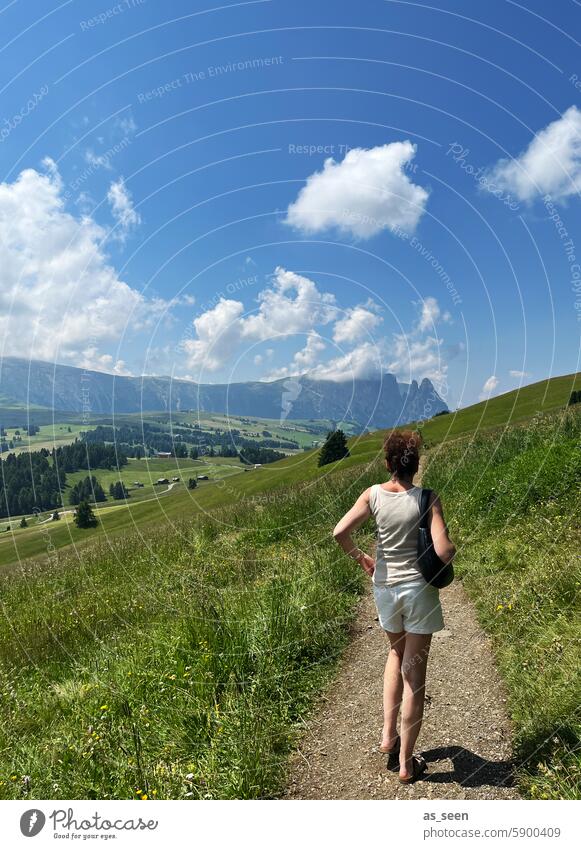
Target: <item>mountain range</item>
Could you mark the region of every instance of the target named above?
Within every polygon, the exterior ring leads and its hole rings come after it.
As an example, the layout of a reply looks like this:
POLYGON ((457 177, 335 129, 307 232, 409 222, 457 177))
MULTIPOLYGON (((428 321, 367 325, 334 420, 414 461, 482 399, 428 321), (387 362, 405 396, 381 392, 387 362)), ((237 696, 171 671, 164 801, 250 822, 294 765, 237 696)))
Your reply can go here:
POLYGON ((64 365, 13 357, 4 357, 0 362, 0 400, 3 405, 40 406, 58 411, 101 414, 191 410, 274 419, 324 419, 354 421, 364 428, 388 427, 399 423, 428 418, 448 408, 427 377, 420 382, 399 383, 394 375, 386 373, 376 378, 340 382, 310 379, 307 375, 268 382, 255 381, 226 384, 199 384, 191 381, 163 376, 121 376, 64 365))

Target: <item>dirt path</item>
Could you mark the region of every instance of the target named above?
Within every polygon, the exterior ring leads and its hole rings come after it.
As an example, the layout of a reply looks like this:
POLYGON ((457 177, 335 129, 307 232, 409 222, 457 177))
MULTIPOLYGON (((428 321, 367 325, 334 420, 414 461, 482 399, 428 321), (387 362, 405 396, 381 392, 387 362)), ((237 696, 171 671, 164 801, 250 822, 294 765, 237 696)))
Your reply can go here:
POLYGON ((400 786, 396 774, 386 771, 385 758, 376 751, 382 724, 382 676, 387 650, 387 639, 379 626, 371 592, 362 599, 354 626, 352 642, 346 651, 336 677, 309 723, 299 748, 292 758, 288 784, 283 797, 291 799, 407 799, 411 798, 500 799, 519 798, 511 780, 511 728, 506 715, 504 690, 493 662, 489 641, 477 622, 474 610, 459 581, 440 593, 447 629, 434 635, 427 675, 425 718, 417 746, 428 762, 428 774, 413 786, 400 786))

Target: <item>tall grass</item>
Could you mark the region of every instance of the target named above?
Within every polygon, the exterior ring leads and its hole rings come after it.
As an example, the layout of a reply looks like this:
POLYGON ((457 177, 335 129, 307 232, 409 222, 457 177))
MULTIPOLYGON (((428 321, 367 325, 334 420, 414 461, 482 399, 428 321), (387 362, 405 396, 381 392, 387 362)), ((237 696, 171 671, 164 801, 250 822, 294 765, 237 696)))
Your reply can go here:
POLYGON ((499 667, 507 685, 510 709, 515 729, 517 759, 522 792, 531 798, 578 798, 581 794, 580 706, 579 655, 580 651, 579 608, 581 533, 581 413, 573 409, 557 415, 538 417, 527 424, 437 447, 432 453, 423 481, 441 494, 452 537, 459 542, 458 571, 477 607, 482 624, 492 636, 499 667))
POLYGON ((355 473, 338 472, 315 484, 301 486, 159 532, 135 533, 84 552, 82 560, 71 557, 43 568, 31 567, 1 580, 2 618, 0 622, 0 798, 255 798, 276 795, 299 721, 327 678, 347 638, 349 624, 363 580, 359 568, 338 552, 329 534, 334 523, 364 487, 377 479, 370 468, 355 473))

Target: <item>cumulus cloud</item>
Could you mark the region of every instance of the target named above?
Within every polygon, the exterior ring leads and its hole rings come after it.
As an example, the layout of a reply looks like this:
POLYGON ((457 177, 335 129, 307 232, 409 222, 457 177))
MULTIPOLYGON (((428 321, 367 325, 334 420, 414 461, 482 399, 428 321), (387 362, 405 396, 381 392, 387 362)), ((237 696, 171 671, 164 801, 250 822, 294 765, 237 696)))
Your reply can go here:
POLYGON ((321 292, 312 280, 281 267, 276 267, 271 287, 265 289, 258 295, 259 309, 245 319, 243 328, 244 336, 250 339, 263 340, 277 335, 301 333, 310 330, 315 324, 326 324, 333 320, 338 313, 334 294, 321 292))
POLYGON ((188 366, 195 369, 204 369, 210 371, 216 371, 225 365, 235 352, 241 340, 242 332, 244 305, 240 302, 221 298, 216 306, 206 311, 192 322, 197 338, 184 340, 183 348, 188 358, 188 366))
POLYGON ((333 339, 337 344, 350 344, 359 340, 363 337, 368 337, 371 332, 381 324, 382 320, 381 316, 377 312, 377 306, 372 301, 364 305, 359 305, 353 308, 346 310, 341 318, 334 324, 333 339))
POLYGON ((168 306, 162 299, 148 300, 121 280, 102 249, 106 233, 89 215, 78 217, 67 212, 62 194, 63 186, 55 163, 48 158, 44 163, 45 173, 31 168, 21 172, 14 182, 0 183, 0 266, 2 270, 2 286, 0 290, 0 328, 4 354, 77 363, 83 358, 88 367, 99 367, 102 345, 119 339, 127 330, 127 319, 132 316, 132 328, 147 328, 168 306))
POLYGON ((499 385, 499 380, 496 376, 492 375, 484 382, 480 396, 480 400, 485 400, 489 398, 499 385))
POLYGON ((289 365, 275 370, 268 375, 266 379, 271 380, 289 376, 298 376, 313 372, 316 367, 320 353, 326 349, 326 345, 318 333, 312 331, 308 336, 305 346, 295 353, 291 362, 289 365))
POLYGON ((127 189, 123 177, 118 180, 111 183, 107 196, 116 225, 114 235, 121 240, 124 241, 132 230, 140 224, 141 220, 139 213, 135 210, 130 192, 127 189))
POLYGON ((363 342, 351 351, 318 365, 309 372, 309 377, 313 378, 338 382, 343 382, 347 380, 371 378, 376 377, 384 371, 384 346, 382 341, 377 344, 370 342, 363 342))
POLYGON ((490 180, 502 188, 514 194, 522 201, 532 201, 536 196, 548 194, 555 200, 562 200, 581 191, 581 110, 572 105, 560 118, 552 122, 538 132, 529 145, 519 156, 512 160, 502 159, 491 169, 490 180))
MULTIPOLYGON (((311 334, 315 326, 329 324, 338 314, 334 294, 321 292, 312 280, 277 266, 269 287, 260 292, 257 299, 258 307, 254 310, 246 313, 242 302, 221 298, 217 305, 196 318, 193 323, 195 338, 186 340, 182 346, 188 357, 188 365, 192 368, 203 368, 210 371, 216 371, 225 366, 235 351, 244 344, 264 341, 268 339, 306 333, 311 334)), ((267 349, 266 356, 272 356, 272 349, 267 349)), ((311 340, 309 344, 315 347, 315 341, 311 340)))
POLYGON ((259 293, 254 311, 246 311, 242 301, 223 299, 193 321, 194 336, 183 343, 182 348, 186 355, 185 366, 197 372, 194 379, 202 380, 201 371, 216 372, 228 365, 234 356, 243 358, 245 349, 250 350, 251 360, 256 367, 265 366, 275 349, 253 351, 255 344, 268 340, 285 341, 296 335, 305 340, 285 365, 269 369, 262 379, 269 380, 306 375, 313 378, 341 381, 376 377, 389 370, 404 380, 427 377, 440 385, 444 383, 447 369, 445 353, 435 327, 447 319, 434 298, 428 298, 417 304, 418 315, 409 332, 396 334, 389 341, 383 334, 374 339, 371 331, 376 331, 382 321, 378 305, 371 300, 344 310, 339 310, 334 295, 320 290, 312 280, 278 266, 269 286, 259 293), (318 328, 330 324, 332 341, 341 351, 333 357, 328 355, 329 342, 324 339, 318 328))
POLYGON ((369 239, 383 230, 395 229, 412 232, 423 214, 428 196, 427 190, 411 181, 404 168, 415 157, 416 147, 409 141, 391 143, 369 149, 355 148, 349 151, 340 163, 329 157, 321 170, 310 175, 295 201, 288 207, 286 223, 310 235, 334 229, 358 239, 369 239))

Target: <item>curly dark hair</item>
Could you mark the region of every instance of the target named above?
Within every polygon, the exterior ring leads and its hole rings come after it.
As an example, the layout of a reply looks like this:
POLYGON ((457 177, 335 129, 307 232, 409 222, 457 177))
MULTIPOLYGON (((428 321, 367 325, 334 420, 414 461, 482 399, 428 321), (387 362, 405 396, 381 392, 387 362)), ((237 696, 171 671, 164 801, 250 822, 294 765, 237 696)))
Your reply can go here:
POLYGON ((421 435, 417 431, 406 430, 402 431, 392 431, 386 438, 383 446, 387 465, 390 472, 398 477, 408 477, 413 478, 419 468, 420 449, 422 441, 421 435))

